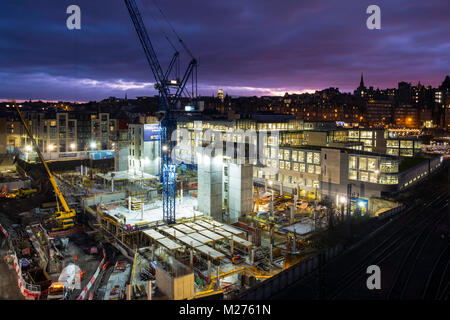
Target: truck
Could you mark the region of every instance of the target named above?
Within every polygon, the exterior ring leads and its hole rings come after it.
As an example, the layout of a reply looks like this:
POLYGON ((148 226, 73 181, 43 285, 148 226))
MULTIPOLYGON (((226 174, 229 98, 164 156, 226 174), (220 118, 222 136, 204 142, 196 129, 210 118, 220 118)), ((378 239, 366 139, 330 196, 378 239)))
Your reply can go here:
POLYGON ((66 300, 70 294, 74 289, 80 289, 81 285, 81 275, 80 268, 74 264, 70 264, 64 268, 61 273, 59 277, 57 282, 53 282, 50 286, 48 290, 47 300, 66 300))

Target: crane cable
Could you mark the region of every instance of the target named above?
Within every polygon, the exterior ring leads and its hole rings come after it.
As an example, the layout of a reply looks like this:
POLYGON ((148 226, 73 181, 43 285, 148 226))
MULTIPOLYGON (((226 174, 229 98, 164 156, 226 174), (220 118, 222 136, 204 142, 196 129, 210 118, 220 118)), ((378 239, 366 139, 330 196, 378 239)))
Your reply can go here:
POLYGON ((157 9, 158 9, 164 19, 169 26, 176 37, 183 47, 191 57, 194 61, 195 59, 192 53, 181 38, 175 30, 171 23, 170 22, 167 17, 163 12, 156 2, 156 0, 152 0, 152 1, 157 9))

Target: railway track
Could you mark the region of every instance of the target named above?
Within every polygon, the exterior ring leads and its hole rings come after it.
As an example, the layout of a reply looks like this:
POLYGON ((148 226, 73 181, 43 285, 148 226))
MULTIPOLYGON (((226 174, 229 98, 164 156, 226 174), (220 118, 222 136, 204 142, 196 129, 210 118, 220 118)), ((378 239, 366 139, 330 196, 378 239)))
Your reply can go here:
POLYGON ((397 268, 392 287, 388 294, 387 298, 390 300, 403 299, 407 290, 413 273, 419 259, 422 254, 425 247, 434 231, 446 218, 446 214, 441 212, 432 219, 426 223, 426 225, 418 236, 413 239, 412 244, 409 248, 406 254, 397 268))
POLYGON ((448 299, 448 293, 450 282, 450 246, 448 243, 445 249, 441 253, 439 257, 436 261, 430 273, 425 287, 422 294, 422 300, 443 300, 448 299))
POLYGON ((367 267, 372 264, 379 264, 387 259, 397 252, 410 242, 414 241, 418 238, 417 233, 420 232, 420 235, 431 226, 437 225, 441 220, 440 215, 430 215, 426 213, 440 206, 447 200, 446 192, 438 192, 432 194, 429 198, 431 198, 422 208, 418 208, 418 206, 414 205, 405 211, 394 223, 389 226, 390 231, 388 236, 360 259, 358 263, 349 271, 344 274, 339 280, 337 285, 332 289, 331 293, 327 295, 329 299, 335 299, 340 296, 358 280, 364 275, 367 267), (415 213, 415 210, 420 210, 420 213, 415 213))

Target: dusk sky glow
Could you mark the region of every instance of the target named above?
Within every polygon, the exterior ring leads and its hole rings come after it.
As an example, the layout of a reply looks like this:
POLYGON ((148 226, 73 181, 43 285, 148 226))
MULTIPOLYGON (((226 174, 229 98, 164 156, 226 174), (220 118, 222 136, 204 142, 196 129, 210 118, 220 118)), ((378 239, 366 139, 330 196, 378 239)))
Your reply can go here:
MULTIPOLYGON (((362 72, 367 86, 377 88, 396 87, 399 81, 438 86, 450 72, 450 0, 349 1, 257 0, 208 1, 204 0, 155 0, 189 48, 199 60, 198 79, 200 94, 211 96, 220 88, 230 95, 281 95, 285 92, 294 93, 311 92, 329 87, 337 87, 342 91, 351 92, 358 86, 362 72), (381 30, 367 30, 366 25, 366 7, 376 3, 381 9, 381 30)), ((157 94, 153 87, 154 80, 123 0, 48 0, 42 1, 4 0, 0 5, 0 99, 29 99, 81 101, 100 100, 111 96, 132 98, 157 94), (72 4, 80 5, 82 30, 72 32, 66 28, 66 8, 72 4)), ((165 69, 174 51, 165 39, 164 32, 176 43, 174 36, 151 0, 137 1, 156 51, 165 69)), ((187 54, 179 47, 182 57, 182 72, 188 60, 187 54)))

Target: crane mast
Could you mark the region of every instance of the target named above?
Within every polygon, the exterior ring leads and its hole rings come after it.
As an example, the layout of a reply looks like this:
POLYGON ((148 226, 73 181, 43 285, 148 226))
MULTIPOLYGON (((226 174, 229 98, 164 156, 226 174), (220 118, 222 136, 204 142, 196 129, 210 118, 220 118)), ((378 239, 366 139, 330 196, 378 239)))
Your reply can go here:
POLYGON ((164 72, 159 62, 158 58, 148 34, 135 0, 124 0, 144 51, 146 57, 156 81, 155 88, 159 93, 159 98, 158 109, 163 115, 160 127, 160 141, 161 163, 163 191, 162 197, 163 205, 163 220, 168 224, 175 223, 176 174, 176 167, 172 162, 171 156, 172 146, 171 136, 176 127, 176 119, 174 118, 173 113, 183 94, 188 94, 190 98, 195 99, 197 92, 197 73, 196 75, 197 62, 185 45, 183 41, 178 37, 179 41, 188 52, 192 58, 184 74, 182 79, 169 80, 169 76, 174 66, 178 65, 180 52, 176 51, 169 65, 168 69, 164 72), (190 79, 192 82, 192 90, 190 94, 186 90, 186 85, 190 79))

